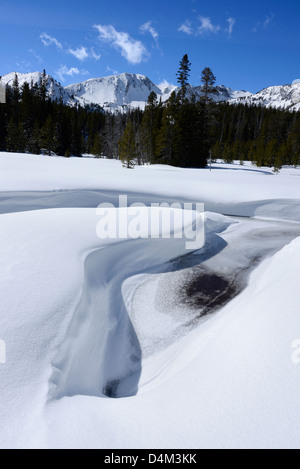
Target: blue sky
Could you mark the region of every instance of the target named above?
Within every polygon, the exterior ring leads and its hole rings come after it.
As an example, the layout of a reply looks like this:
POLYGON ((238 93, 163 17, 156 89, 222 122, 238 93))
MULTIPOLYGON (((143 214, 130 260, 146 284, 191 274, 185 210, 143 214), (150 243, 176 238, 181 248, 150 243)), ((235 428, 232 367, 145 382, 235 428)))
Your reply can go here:
POLYGON ((184 54, 188 53, 192 66, 190 81, 193 85, 199 84, 201 72, 205 66, 211 67, 219 83, 235 89, 243 89, 255 92, 272 85, 287 84, 300 77, 299 61, 300 45, 300 0, 259 0, 246 1, 156 0, 121 0, 50 1, 36 0, 0 0, 0 75, 13 71, 25 72, 45 70, 65 85, 92 78, 125 72, 145 74, 157 84, 165 81, 175 84, 179 61, 184 54))

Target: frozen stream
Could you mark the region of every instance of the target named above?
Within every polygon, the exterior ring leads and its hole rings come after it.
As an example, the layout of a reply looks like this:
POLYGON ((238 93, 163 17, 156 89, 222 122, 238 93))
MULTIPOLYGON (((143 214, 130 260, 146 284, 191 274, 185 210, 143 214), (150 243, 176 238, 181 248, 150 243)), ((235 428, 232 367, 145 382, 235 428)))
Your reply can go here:
POLYGON ((251 271, 265 258, 272 255, 300 235, 300 223, 242 218, 231 218, 211 213, 207 215, 206 228, 207 235, 205 247, 199 251, 178 257, 171 262, 173 252, 182 252, 181 240, 133 240, 95 251, 88 256, 85 263, 85 280, 82 296, 66 337, 53 364, 55 369, 51 382, 55 386, 51 396, 56 399, 82 394, 103 397, 128 397, 138 394, 143 361, 161 352, 239 294, 246 286, 251 271))
POLYGON ((233 224, 219 234, 213 227, 212 221, 207 223, 207 239, 205 247, 200 251, 178 258, 165 267, 165 271, 142 275, 128 279, 123 287, 124 295, 127 299, 127 309, 139 340, 143 356, 147 357, 158 352, 173 342, 230 301, 246 287, 250 273, 264 258, 271 256, 300 235, 300 223, 240 218, 232 218, 233 224))
MULTIPOLYGON (((82 286, 81 298, 75 310, 67 332, 52 363, 53 371, 50 381, 50 400, 60 399, 66 396, 87 395, 101 397, 124 397, 136 395, 139 391, 143 362, 160 353, 223 307, 244 290, 252 270, 266 257, 271 256, 300 235, 300 206, 298 200, 275 200, 222 205, 207 203, 206 244, 202 250, 187 255, 181 240, 141 239, 115 243, 93 251, 87 256, 84 266, 84 282, 82 286)), ((0 213, 12 213, 59 208, 96 208, 100 202, 118 203, 118 194, 114 191, 79 191, 68 191, 13 193, 0 193, 0 213)), ((142 202, 148 205, 152 202, 174 202, 175 200, 155 196, 130 193, 127 202, 142 202)))

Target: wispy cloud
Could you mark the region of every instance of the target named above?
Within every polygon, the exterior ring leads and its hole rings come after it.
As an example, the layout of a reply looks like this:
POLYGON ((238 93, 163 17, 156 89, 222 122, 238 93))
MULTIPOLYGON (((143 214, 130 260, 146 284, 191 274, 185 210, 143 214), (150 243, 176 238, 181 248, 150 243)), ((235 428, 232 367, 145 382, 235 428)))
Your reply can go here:
POLYGON ((121 52, 121 54, 129 63, 134 64, 139 64, 148 57, 148 52, 147 50, 141 41, 133 39, 128 33, 124 32, 117 31, 112 25, 96 25, 93 27, 99 31, 99 37, 100 41, 105 42, 109 44, 121 52))
POLYGON ((97 54, 94 49, 95 48, 91 48, 91 50, 90 54, 92 58, 98 61, 99 59, 100 61, 101 55, 102 54, 97 54))
POLYGON ((69 48, 68 53, 72 55, 76 58, 81 61, 83 61, 89 57, 89 55, 86 48, 84 47, 80 47, 76 49, 70 49, 69 48))
POLYGON ((108 66, 107 65, 106 70, 107 72, 112 74, 113 75, 118 75, 119 73, 118 71, 113 69, 108 66))
MULTIPOLYGON (((54 37, 46 33, 41 33, 40 38, 46 48, 47 47, 53 45, 57 47, 61 52, 71 55, 81 62, 89 58, 91 59, 100 60, 101 56, 95 52, 94 48, 89 49, 83 46, 80 46, 76 48, 67 48, 60 42, 54 37)), ((40 57, 36 55, 34 50, 30 49, 29 51, 37 60, 42 61, 40 57)))
MULTIPOLYGON (((197 24, 194 23, 194 26, 190 20, 186 20, 178 29, 178 31, 182 32, 189 35, 198 36, 212 33, 215 34, 222 30, 221 26, 213 24, 211 18, 202 16, 197 17, 197 24), (199 24, 200 21, 200 26, 199 24)), ((232 27, 233 29, 233 24, 232 27)), ((228 27, 227 30, 228 32, 228 27)))
POLYGON ((192 23, 188 20, 186 20, 178 29, 178 31, 185 33, 189 35, 193 35, 192 23))
POLYGON ((80 70, 76 67, 69 68, 65 65, 62 65, 55 73, 60 79, 63 83, 65 81, 65 77, 68 76, 68 77, 72 77, 76 75, 88 75, 89 73, 88 71, 84 70, 80 70))
POLYGON ((45 33, 42 33, 40 36, 40 38, 44 45, 45 46, 47 47, 51 45, 55 45, 57 48, 62 49, 63 49, 63 47, 62 45, 56 38, 49 35, 45 33))
POLYGON ((209 17, 204 17, 200 16, 199 19, 200 23, 201 23, 197 30, 199 34, 212 33, 216 34, 217 33, 218 33, 221 28, 217 25, 214 25, 209 17))
POLYGON ((154 40, 156 44, 157 47, 159 47, 159 35, 158 33, 152 25, 152 23, 153 22, 149 21, 144 24, 140 26, 140 31, 144 33, 149 32, 154 40))
POLYGON ((31 71, 32 70, 32 66, 31 62, 24 60, 23 60, 19 62, 16 62, 16 66, 17 66, 19 71, 25 73, 27 73, 31 71))
POLYGON ((230 17, 226 20, 228 24, 227 33, 228 31, 228 36, 231 37, 232 35, 233 29, 236 22, 236 20, 234 18, 230 17))
POLYGON ((101 57, 101 55, 96 54, 94 48, 91 48, 90 51, 85 47, 82 46, 75 49, 68 49, 68 51, 67 52, 72 55, 77 59, 81 61, 83 61, 89 58, 92 58, 98 61, 101 57))
POLYGON ((263 21, 258 21, 254 26, 252 30, 252 32, 257 32, 261 29, 265 29, 265 31, 268 27, 273 21, 275 17, 275 14, 273 13, 269 14, 271 15, 267 15, 263 21))
POLYGON ((29 49, 28 52, 30 54, 40 63, 44 62, 43 61, 43 59, 37 54, 35 50, 31 49, 29 49))
POLYGON ((273 13, 268 16, 266 16, 265 21, 263 23, 263 27, 266 28, 270 25, 268 24, 271 24, 275 17, 274 13, 273 13))

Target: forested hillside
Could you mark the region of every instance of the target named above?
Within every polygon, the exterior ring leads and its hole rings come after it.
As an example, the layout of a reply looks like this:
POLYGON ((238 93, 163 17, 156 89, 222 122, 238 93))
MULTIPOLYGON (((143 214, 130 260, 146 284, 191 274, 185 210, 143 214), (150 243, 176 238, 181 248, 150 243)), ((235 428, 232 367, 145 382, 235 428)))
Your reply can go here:
POLYGON ((0 151, 23 152, 39 154, 43 151, 68 157, 72 155, 79 156, 85 153, 91 153, 98 157, 121 158, 126 166, 131 167, 135 164, 150 163, 167 164, 184 167, 205 167, 210 156, 214 160, 220 158, 228 162, 235 160, 249 160, 260 166, 270 166, 278 170, 284 165, 300 165, 300 113, 242 104, 215 103, 211 98, 214 92, 215 78, 210 68, 205 68, 202 73, 203 98, 197 99, 188 93, 188 80, 191 65, 186 54, 182 60, 177 74, 180 91, 172 94, 167 103, 161 103, 154 92, 150 94, 144 111, 138 109, 125 113, 108 113, 98 106, 88 107, 68 107, 58 100, 54 102, 47 98, 45 83, 41 81, 39 85, 32 85, 25 83, 20 87, 16 76, 13 86, 7 89, 7 103, 0 105, 0 151))

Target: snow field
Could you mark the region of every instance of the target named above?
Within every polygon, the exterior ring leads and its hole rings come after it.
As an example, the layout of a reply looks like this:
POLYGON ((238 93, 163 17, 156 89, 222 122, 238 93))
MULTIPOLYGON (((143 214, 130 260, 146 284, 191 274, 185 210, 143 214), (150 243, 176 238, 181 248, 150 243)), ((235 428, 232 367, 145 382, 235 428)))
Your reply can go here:
POLYGON ((300 369, 292 358, 294 341, 300 338, 299 293, 300 216, 299 209, 299 169, 285 168, 277 177, 267 169, 216 164, 213 171, 187 170, 156 166, 127 171, 116 161, 81 159, 64 159, 26 155, 0 154, 0 260, 1 272, 0 295, 0 337, 6 344, 6 364, 0 364, 1 418, 0 446, 4 448, 255 448, 299 448, 299 401, 300 369), (189 201, 206 203, 206 245, 202 250, 186 256, 185 239, 147 239, 99 240, 96 230, 98 220, 96 208, 102 202, 117 202, 119 194, 129 194, 129 201, 189 201), (194 307, 181 301, 182 287, 202 271, 217 272, 227 279, 238 273, 243 288, 238 295, 211 315, 198 318, 194 307), (243 220, 242 215, 257 218, 243 220))

